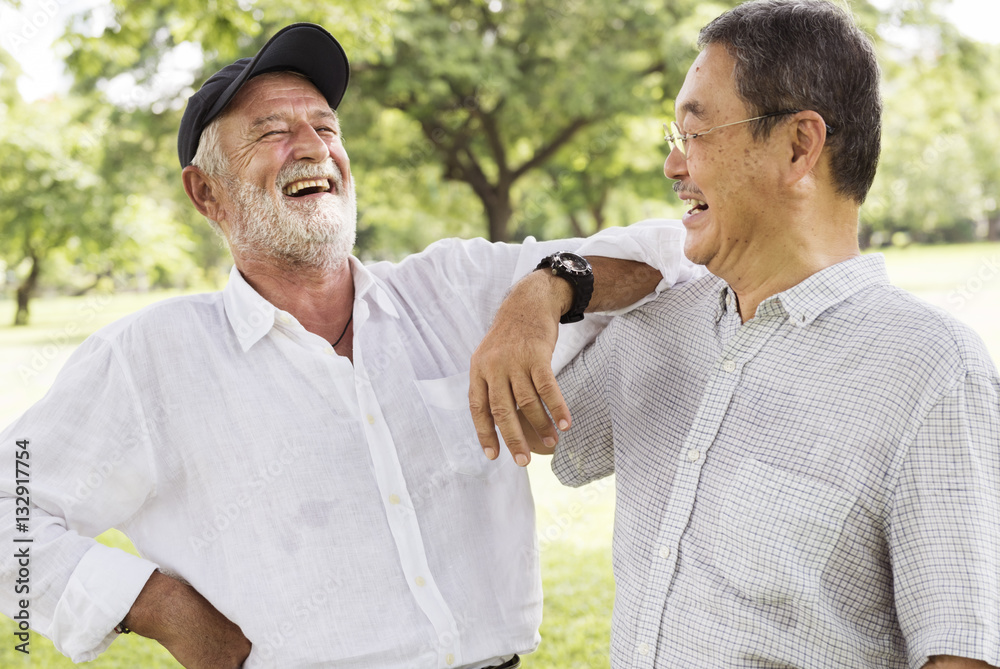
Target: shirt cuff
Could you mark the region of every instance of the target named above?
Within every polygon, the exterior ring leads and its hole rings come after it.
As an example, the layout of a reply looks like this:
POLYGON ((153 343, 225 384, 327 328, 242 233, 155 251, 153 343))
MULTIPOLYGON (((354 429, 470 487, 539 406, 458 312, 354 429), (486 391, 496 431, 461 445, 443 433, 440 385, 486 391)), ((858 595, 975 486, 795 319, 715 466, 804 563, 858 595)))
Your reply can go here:
POLYGON ((73 572, 55 610, 50 628, 45 635, 51 639, 58 650, 76 663, 93 660, 106 650, 118 635, 113 630, 127 614, 157 565, 120 550, 96 543, 85 553, 73 572))

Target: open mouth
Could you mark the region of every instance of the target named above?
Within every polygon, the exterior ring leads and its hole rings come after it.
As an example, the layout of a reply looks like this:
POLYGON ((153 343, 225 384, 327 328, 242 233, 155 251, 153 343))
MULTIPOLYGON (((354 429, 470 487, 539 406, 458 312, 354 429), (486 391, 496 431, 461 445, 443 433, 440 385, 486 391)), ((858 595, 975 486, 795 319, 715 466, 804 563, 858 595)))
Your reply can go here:
POLYGON ((285 186, 282 190, 283 194, 290 197, 302 197, 314 194, 328 192, 333 192, 332 180, 327 178, 311 178, 295 181, 285 186))
POLYGON ((687 216, 693 216, 697 214, 708 210, 709 206, 703 201, 691 198, 684 201, 692 207, 687 211, 687 216))

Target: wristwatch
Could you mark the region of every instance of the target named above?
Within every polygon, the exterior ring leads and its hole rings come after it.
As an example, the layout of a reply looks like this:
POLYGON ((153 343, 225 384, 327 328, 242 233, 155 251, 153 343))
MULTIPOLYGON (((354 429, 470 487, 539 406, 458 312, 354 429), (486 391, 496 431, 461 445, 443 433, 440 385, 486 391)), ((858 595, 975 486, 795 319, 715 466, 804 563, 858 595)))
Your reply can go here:
POLYGON ((560 323, 565 324, 577 322, 583 319, 585 311, 592 297, 594 283, 593 270, 590 264, 585 258, 570 252, 557 252, 543 259, 537 266, 536 270, 547 269, 551 271, 553 275, 561 277, 569 282, 573 291, 573 299, 570 309, 560 319, 560 323))

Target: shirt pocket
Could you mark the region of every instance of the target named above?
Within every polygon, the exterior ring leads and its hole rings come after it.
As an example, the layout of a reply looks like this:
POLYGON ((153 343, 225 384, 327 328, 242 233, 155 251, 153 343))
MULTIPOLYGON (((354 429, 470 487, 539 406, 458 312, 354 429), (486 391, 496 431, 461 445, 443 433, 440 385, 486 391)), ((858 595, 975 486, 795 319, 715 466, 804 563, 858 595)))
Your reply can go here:
POLYGON ((842 491, 821 481, 749 459, 742 463, 732 483, 723 496, 719 520, 719 536, 715 552, 716 563, 725 577, 743 596, 760 603, 775 604, 791 601, 815 601, 818 597, 822 574, 841 534, 847 515, 853 506, 853 499, 842 491))
POLYGON ((487 460, 478 439, 469 407, 469 372, 462 373, 440 379, 426 380, 417 380, 416 384, 428 412, 449 467, 459 474, 485 479, 500 469, 500 462, 487 460))

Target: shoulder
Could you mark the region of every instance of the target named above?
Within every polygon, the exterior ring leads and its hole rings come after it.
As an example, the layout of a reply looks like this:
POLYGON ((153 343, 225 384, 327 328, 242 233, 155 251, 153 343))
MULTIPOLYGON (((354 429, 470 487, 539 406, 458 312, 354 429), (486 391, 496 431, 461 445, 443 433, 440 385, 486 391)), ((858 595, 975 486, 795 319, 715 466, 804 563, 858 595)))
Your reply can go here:
POLYGON ((447 238, 434 242, 420 252, 409 255, 398 262, 382 261, 366 265, 366 269, 379 278, 385 280, 394 280, 401 277, 432 274, 451 275, 464 275, 470 272, 491 269, 491 264, 507 259, 512 263, 516 262, 520 245, 497 242, 491 242, 482 238, 461 239, 457 238, 447 238))
POLYGON ((149 305, 98 330, 90 337, 94 344, 100 342, 116 348, 126 348, 142 345, 170 347, 187 341, 196 333, 213 332, 217 335, 221 327, 228 327, 221 292, 216 292, 171 298, 149 305))
POLYGON ((879 350, 906 365, 925 370, 933 368, 952 376, 970 373, 996 377, 996 368, 982 339, 972 328, 944 310, 894 286, 882 285, 862 292, 852 298, 844 312, 849 315, 854 312, 852 320, 861 333, 867 332, 879 350))
POLYGON ((662 329, 669 331, 688 329, 693 325, 706 321, 714 322, 718 315, 722 290, 726 285, 724 281, 718 277, 710 274, 705 274, 689 281, 676 284, 640 307, 615 318, 613 323, 627 331, 637 329, 662 329))

